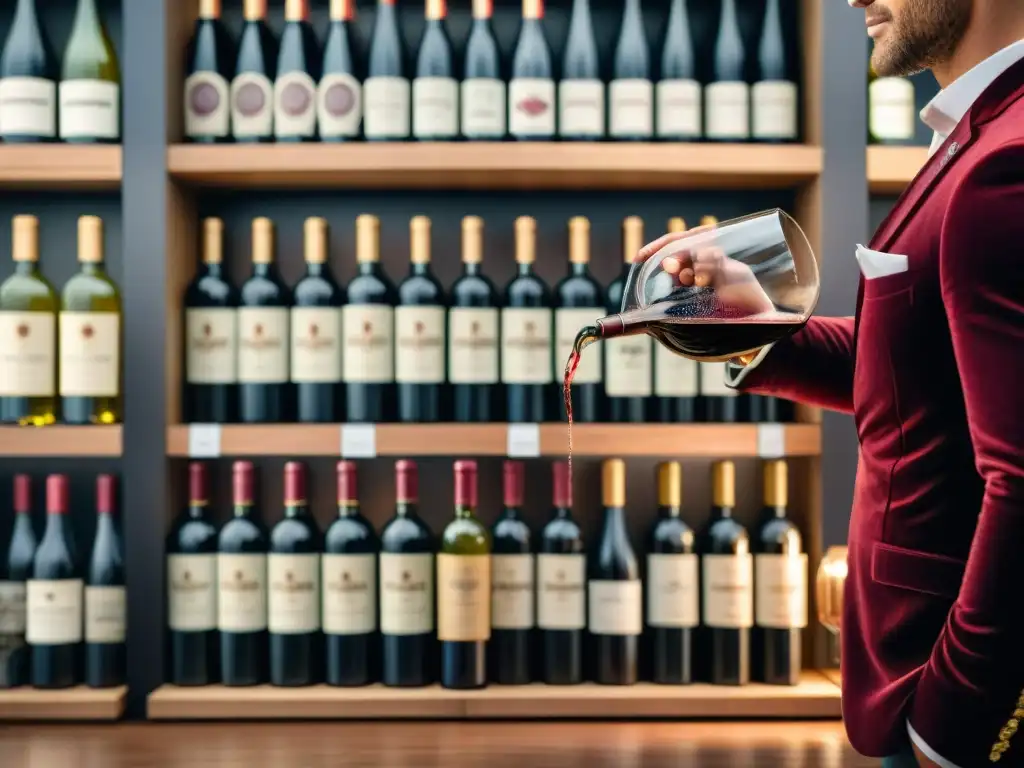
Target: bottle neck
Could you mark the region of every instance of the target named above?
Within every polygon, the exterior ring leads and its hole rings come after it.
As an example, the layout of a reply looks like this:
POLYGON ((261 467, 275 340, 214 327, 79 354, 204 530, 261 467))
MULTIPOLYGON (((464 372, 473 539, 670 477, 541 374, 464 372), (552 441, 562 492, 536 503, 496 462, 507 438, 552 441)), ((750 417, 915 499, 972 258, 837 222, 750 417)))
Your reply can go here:
POLYGON ((603 535, 626 536, 627 534, 624 509, 620 507, 605 507, 604 514, 604 520, 603 535))
POLYGON ((529 276, 533 274, 533 265, 530 263, 517 263, 519 276, 529 276))
POLYGON ((18 4, 16 10, 15 19, 30 23, 34 23, 37 19, 36 6, 36 0, 18 0, 18 4))
POLYGON ((472 28, 474 30, 478 29, 485 31, 489 30, 491 21, 491 17, 473 17, 472 28))
POLYGON ((62 513, 47 513, 46 524, 44 532, 44 539, 51 538, 63 538, 66 527, 66 519, 67 515, 62 513))
POLYGON ((99 23, 99 16, 95 0, 78 0, 77 10, 74 23, 76 27, 80 24, 90 24, 95 25, 99 23))
POLYGON ((519 520, 521 516, 519 508, 515 506, 505 506, 502 514, 502 518, 508 520, 519 520))
POLYGON ((733 513, 732 507, 713 506, 713 517, 720 518, 731 518, 733 513))
POLYGON ((347 501, 338 505, 338 518, 349 518, 357 516, 359 513, 359 506, 357 502, 353 501, 347 501))
POLYGON ((223 267, 221 263, 217 262, 204 262, 205 271, 208 276, 220 278, 223 276, 223 267))
POLYGON ((19 261, 15 263, 15 268, 14 273, 20 276, 31 276, 38 273, 38 266, 37 262, 29 261, 19 261))
POLYGON ((273 263, 254 263, 253 268, 253 275, 256 276, 268 278, 272 277, 273 273, 273 263))
POLYGON ((293 519, 305 517, 308 511, 306 502, 296 503, 286 503, 284 507, 284 518, 293 519))
POLYGON ((467 276, 478 276, 481 274, 480 265, 478 262, 463 262, 463 274, 467 276))
POLYGON ((103 261, 99 262, 81 262, 81 266, 80 273, 86 275, 101 275, 105 272, 103 261))
POLYGON ((378 273, 379 263, 375 261, 361 261, 357 263, 357 274, 362 275, 374 275, 378 273))
POLYGON ((455 518, 464 520, 473 518, 475 511, 473 507, 465 505, 456 505, 455 510, 455 518))
POLYGON ((765 516, 772 518, 783 519, 787 517, 787 507, 784 505, 765 505, 765 516))
POLYGON ((572 19, 580 18, 582 21, 590 18, 589 0, 573 0, 572 19))
POLYGON ((115 525, 114 516, 109 513, 98 513, 96 536, 97 541, 104 539, 109 539, 115 535, 115 525))
POLYGON ((429 276, 431 273, 431 267, 429 262, 412 262, 410 266, 410 274, 416 276, 429 276))
POLYGON ((207 505, 204 501, 201 503, 190 503, 186 511, 186 516, 191 520, 201 520, 205 518, 207 505))
POLYGON ((681 507, 678 505, 660 505, 659 510, 659 516, 663 518, 679 518, 681 515, 681 507))
POLYGON ((252 507, 251 503, 241 504, 236 503, 233 508, 233 517, 238 518, 247 518, 251 516, 252 507))
POLYGON ((725 24, 736 25, 736 11, 734 3, 734 0, 723 0, 721 19, 720 24, 724 26, 725 24))
POLYGON ((570 275, 575 276, 585 276, 589 274, 589 264, 586 262, 572 262, 570 266, 570 275))
POLYGON ((567 507, 555 507, 551 518, 561 520, 569 520, 572 516, 571 508, 567 507))
POLYGON ((323 276, 325 269, 325 264, 318 262, 306 262, 306 273, 308 276, 319 277, 323 276))
POLYGON ((33 534, 32 519, 30 512, 25 511, 16 513, 13 529, 13 537, 29 534, 33 534))
POLYGON ((416 506, 416 501, 407 501, 398 501, 396 504, 396 513, 397 517, 410 518, 416 517, 417 513, 416 506))

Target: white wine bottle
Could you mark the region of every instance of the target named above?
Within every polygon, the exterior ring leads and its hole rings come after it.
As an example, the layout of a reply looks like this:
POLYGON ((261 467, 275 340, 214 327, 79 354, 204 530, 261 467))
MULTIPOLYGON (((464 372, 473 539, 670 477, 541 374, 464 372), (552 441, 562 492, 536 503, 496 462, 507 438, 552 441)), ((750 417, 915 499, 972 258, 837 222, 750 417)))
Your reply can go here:
POLYGON ((0 57, 0 138, 6 143, 52 141, 56 136, 56 81, 58 65, 44 29, 38 19, 37 0, 18 0, 16 11, 0 57))
POLYGON ((64 54, 59 96, 59 133, 62 140, 70 142, 117 142, 120 138, 120 87, 121 77, 117 55, 97 9, 96 0, 78 0, 73 26, 64 54))

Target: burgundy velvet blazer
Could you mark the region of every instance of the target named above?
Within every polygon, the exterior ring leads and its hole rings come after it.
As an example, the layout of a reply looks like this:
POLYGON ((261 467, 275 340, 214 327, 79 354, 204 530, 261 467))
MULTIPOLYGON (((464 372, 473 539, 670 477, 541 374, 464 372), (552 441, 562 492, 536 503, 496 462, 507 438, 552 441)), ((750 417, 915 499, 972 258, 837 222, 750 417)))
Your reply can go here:
MULTIPOLYGON (((1013 65, 988 88, 900 198, 871 241, 870 249, 908 256, 908 271, 861 281, 855 318, 813 318, 801 332, 778 344, 742 381, 742 390, 781 396, 854 415, 860 449, 848 543, 849 558, 842 631, 843 714, 849 738, 859 752, 875 758, 892 754, 908 744, 906 720, 934 751, 961 767, 1024 765, 1024 733, 1016 734, 1018 719, 1024 719, 1024 300, 1024 64, 1013 65)), ((852 242, 849 253, 827 254, 826 259, 855 258, 852 242)))

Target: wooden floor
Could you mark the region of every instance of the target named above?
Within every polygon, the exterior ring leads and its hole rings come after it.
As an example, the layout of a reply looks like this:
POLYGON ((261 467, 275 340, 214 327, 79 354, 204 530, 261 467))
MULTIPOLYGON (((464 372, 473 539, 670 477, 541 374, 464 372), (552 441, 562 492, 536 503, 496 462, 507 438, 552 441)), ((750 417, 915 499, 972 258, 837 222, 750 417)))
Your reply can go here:
POLYGON ((846 740, 841 723, 820 721, 803 723, 460 723, 212 724, 18 725, 0 726, 0 766, 17 768, 381 768, 877 768, 879 762, 857 756, 846 740))

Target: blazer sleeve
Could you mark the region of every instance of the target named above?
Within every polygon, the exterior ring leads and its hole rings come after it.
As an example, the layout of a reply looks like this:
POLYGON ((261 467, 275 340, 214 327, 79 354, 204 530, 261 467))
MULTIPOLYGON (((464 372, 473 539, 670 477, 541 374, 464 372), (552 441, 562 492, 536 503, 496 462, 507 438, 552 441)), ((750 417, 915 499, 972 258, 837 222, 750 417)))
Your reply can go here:
POLYGON ((993 150, 968 172, 951 197, 941 230, 940 253, 941 291, 963 393, 976 468, 985 485, 983 499, 959 594, 921 675, 909 711, 910 724, 931 748, 953 763, 964 766, 986 764, 1012 748, 1012 756, 1001 763, 1017 765, 1024 752, 1024 744, 1012 741, 1020 719, 1024 719, 1024 610, 1021 602, 1024 567, 1024 145, 1010 145, 993 150))

